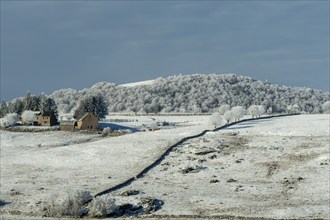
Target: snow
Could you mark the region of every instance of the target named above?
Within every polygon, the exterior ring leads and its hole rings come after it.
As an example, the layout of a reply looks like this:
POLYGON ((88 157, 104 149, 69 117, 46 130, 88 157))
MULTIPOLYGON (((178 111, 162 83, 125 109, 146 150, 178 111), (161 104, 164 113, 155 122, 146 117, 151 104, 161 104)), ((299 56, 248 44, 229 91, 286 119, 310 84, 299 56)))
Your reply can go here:
POLYGON ((254 121, 249 122, 241 123, 226 130, 229 131, 236 131, 244 135, 261 135, 284 136, 328 136, 330 133, 330 114, 324 114, 322 115, 310 115, 290 116, 286 117, 284 123, 282 118, 276 118, 259 121, 258 122, 254 121), (253 126, 257 124, 259 126, 253 126))
MULTIPOLYGON (((143 177, 115 193, 119 194, 127 190, 140 190, 142 195, 132 196, 132 200, 140 196, 150 196, 164 201, 163 207, 155 213, 155 217, 163 215, 220 216, 227 215, 251 217, 286 218, 329 218, 330 173, 329 142, 330 114, 322 115, 301 115, 246 122, 218 132, 208 132, 205 136, 187 141, 172 152, 162 162, 143 177), (183 173, 187 167, 196 168, 194 172, 183 173)), ((111 187, 134 176, 160 156, 169 146, 184 137, 196 134, 204 130, 213 128, 209 121, 209 116, 113 116, 113 119, 127 119, 122 125, 139 126, 146 123, 150 124, 159 121, 173 122, 177 125, 170 129, 163 129, 151 132, 139 132, 117 137, 103 138, 98 136, 67 132, 59 132, 17 133, 1 131, 1 200, 11 203, 0 208, 0 213, 18 210, 26 214, 32 212, 40 216, 43 205, 52 194, 70 189, 78 189, 89 190, 94 194, 111 187)))
POLYGON ((191 140, 185 143, 167 157, 162 164, 154 169, 143 178, 139 179, 123 190, 139 190, 146 194, 165 201, 163 208, 157 212, 155 216, 181 215, 196 216, 234 216, 280 218, 329 218, 330 211, 329 204, 330 187, 329 128, 329 115, 301 115, 282 118, 243 123, 232 128, 217 132, 208 132, 204 137, 191 140), (211 147, 219 152, 202 155, 196 155, 198 149, 207 152, 211 147), (197 167, 199 171, 183 174, 182 170, 188 167, 197 167), (219 181, 211 184, 212 180, 219 181))
MULTIPOLYGON (((24 213, 34 212, 38 213, 42 208, 43 203, 53 194, 60 191, 74 189, 81 189, 88 190, 95 194, 109 188, 134 176, 160 156, 169 146, 184 137, 200 132, 209 126, 205 123, 207 116, 192 117, 193 121, 172 129, 167 129, 151 132, 139 132, 127 135, 116 137, 98 139, 94 136, 79 135, 71 132, 58 132, 16 133, 1 131, 1 199, 12 203, 4 207, 5 210, 20 210, 24 213), (13 197, 11 192, 19 192, 13 197)), ((187 117, 175 117, 181 121, 186 121, 187 117)), ((141 121, 146 121, 145 117, 141 117, 141 121)))
POLYGON ((157 80, 148 80, 144 81, 130 83, 124 84, 117 85, 119 86, 126 87, 134 87, 139 86, 150 85, 154 84, 157 80))

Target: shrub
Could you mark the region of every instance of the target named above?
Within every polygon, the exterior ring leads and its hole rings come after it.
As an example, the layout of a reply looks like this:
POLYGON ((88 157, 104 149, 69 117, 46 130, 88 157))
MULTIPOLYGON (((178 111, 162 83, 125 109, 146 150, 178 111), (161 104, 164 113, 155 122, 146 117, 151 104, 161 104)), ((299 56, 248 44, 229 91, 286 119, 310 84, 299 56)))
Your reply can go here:
POLYGON ((57 194, 58 195, 53 195, 51 198, 50 204, 46 208, 46 214, 47 216, 56 217, 68 216, 75 217, 80 217, 87 213, 86 204, 86 203, 92 199, 90 192, 86 191, 77 190, 75 191, 67 192, 67 193, 63 195, 57 194))
POLYGON ((105 127, 107 128, 104 128, 102 132, 102 136, 106 136, 112 132, 112 129, 109 127, 105 127))
POLYGON ((19 116, 15 113, 10 113, 5 116, 5 117, 0 119, 0 127, 8 127, 16 124, 19 120, 19 116))
POLYGON ((108 194, 106 195, 105 195, 97 197, 94 199, 92 201, 88 206, 89 212, 88 212, 91 217, 105 217, 116 212, 116 207, 115 200, 112 195, 108 194))
POLYGON ((22 121, 24 124, 28 124, 32 125, 37 119, 36 113, 33 111, 27 110, 23 112, 21 116, 22 121))
POLYGON ((328 114, 330 114, 330 101, 327 101, 323 103, 322 107, 323 113, 328 114))

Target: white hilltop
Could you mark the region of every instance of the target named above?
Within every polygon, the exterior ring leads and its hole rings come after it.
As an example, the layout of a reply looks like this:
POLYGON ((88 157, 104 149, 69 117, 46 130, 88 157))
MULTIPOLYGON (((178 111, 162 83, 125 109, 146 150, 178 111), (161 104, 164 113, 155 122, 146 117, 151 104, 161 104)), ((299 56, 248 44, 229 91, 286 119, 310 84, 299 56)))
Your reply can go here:
POLYGON ((153 79, 155 80, 150 80, 135 82, 123 84, 118 85, 118 86, 125 87, 132 87, 141 86, 154 84, 157 80, 158 79, 153 79))

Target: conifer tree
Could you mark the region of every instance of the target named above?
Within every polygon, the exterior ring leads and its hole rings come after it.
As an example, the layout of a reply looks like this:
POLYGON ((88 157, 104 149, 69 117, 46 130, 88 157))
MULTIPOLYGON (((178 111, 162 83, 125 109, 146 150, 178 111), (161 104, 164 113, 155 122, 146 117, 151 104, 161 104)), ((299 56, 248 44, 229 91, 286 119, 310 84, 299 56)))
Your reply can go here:
POLYGON ((93 96, 89 96, 85 98, 82 100, 81 101, 78 107, 75 112, 75 118, 79 119, 81 117, 86 113, 90 112, 94 114, 96 117, 100 119, 105 117, 108 113, 107 106, 107 104, 104 98, 101 94, 100 94, 93 96))
POLYGON ((40 100, 39 106, 39 110, 40 110, 42 114, 53 113, 57 116, 57 107, 55 102, 54 99, 46 97, 43 93, 39 98, 40 100))

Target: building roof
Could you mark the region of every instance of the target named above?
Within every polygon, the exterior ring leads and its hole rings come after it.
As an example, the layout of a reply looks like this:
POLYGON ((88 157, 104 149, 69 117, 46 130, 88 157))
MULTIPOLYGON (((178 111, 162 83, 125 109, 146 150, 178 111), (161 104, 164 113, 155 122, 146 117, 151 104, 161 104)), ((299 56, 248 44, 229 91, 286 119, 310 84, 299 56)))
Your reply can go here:
POLYGON ((73 114, 61 114, 59 117, 59 121, 76 121, 74 118, 73 114))
POLYGON ((47 112, 41 113, 41 112, 37 115, 44 117, 49 117, 54 115, 55 116, 54 112, 47 112))
POLYGON ((93 113, 89 112, 85 113, 78 121, 82 121, 90 114, 94 116, 95 117, 93 113))
POLYGON ((61 126, 66 125, 74 126, 75 122, 76 121, 61 121, 60 124, 61 126))

